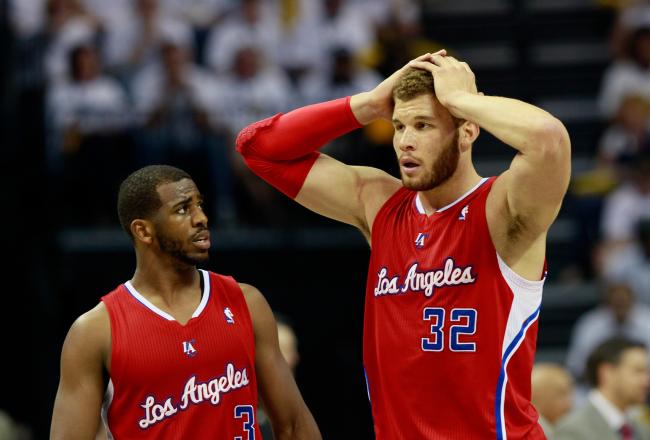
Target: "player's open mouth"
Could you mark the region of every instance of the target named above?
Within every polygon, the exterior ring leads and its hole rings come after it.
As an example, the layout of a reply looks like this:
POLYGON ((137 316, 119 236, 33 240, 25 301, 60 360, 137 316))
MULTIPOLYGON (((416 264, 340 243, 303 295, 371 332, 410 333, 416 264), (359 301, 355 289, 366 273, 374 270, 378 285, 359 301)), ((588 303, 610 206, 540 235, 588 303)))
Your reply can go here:
POLYGON ((209 231, 204 231, 199 233, 194 236, 192 241, 194 245, 201 249, 208 250, 211 244, 210 239, 210 235, 209 231))
POLYGON ((411 158, 402 158, 399 162, 403 173, 410 175, 414 174, 419 169, 420 165, 418 162, 411 158))

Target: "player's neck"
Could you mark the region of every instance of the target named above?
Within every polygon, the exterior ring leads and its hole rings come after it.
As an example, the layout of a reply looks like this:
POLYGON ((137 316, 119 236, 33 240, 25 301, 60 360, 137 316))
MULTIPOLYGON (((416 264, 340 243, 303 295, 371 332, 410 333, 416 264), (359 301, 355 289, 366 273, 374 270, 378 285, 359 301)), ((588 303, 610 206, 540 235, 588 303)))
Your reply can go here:
POLYGON ((187 265, 178 266, 180 265, 165 264, 160 261, 138 257, 136 269, 131 281, 134 287, 145 296, 154 291, 155 295, 164 298, 166 302, 172 304, 179 295, 184 295, 189 291, 193 292, 198 291, 200 284, 200 275, 195 266, 187 265))
POLYGON ((481 177, 474 168, 472 162, 465 164, 459 163, 457 170, 446 182, 428 191, 419 191, 418 196, 427 215, 431 215, 440 209, 456 201, 474 187, 481 181, 481 177))

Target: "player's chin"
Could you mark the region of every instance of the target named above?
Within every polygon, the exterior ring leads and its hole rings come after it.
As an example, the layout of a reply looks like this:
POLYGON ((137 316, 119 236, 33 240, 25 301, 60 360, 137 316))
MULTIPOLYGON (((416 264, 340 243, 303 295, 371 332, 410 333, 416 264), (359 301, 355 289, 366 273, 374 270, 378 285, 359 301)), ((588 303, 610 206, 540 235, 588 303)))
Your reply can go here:
POLYGON ((415 178, 402 175, 402 179, 403 186, 410 190, 415 191, 425 191, 431 189, 430 181, 426 179, 422 178, 415 178))
POLYGON ((209 251, 207 250, 202 250, 198 251, 195 251, 186 253, 187 260, 188 259, 192 261, 196 264, 203 263, 209 260, 209 251))

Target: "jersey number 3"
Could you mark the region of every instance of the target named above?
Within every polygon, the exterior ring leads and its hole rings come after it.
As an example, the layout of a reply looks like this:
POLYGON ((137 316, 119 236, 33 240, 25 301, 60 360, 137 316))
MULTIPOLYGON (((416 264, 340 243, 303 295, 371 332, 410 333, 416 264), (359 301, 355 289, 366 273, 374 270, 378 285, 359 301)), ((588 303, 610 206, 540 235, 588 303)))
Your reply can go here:
MULTIPOLYGON (((449 322, 449 349, 453 352, 472 352, 476 351, 476 343, 461 340, 463 336, 472 335, 476 332, 477 316, 477 312, 475 309, 457 308, 451 310, 449 322)), ((423 311, 423 319, 432 323, 430 326, 431 337, 421 338, 421 347, 423 351, 428 351, 439 352, 445 350, 445 317, 446 311, 442 308, 426 307, 423 311)))
POLYGON ((255 426, 254 428, 255 418, 254 409, 252 405, 239 405, 234 408, 234 417, 240 419, 244 419, 243 424, 243 428, 246 434, 246 438, 245 439, 241 436, 236 436, 234 440, 255 440, 255 426))

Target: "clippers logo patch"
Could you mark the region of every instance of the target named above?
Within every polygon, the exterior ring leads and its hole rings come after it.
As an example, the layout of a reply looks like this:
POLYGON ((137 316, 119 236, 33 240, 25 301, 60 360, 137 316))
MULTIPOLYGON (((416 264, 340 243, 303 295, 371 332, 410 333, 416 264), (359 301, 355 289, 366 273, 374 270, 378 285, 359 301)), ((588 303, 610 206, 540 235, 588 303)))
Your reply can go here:
POLYGON ((429 234, 427 233, 422 233, 420 232, 416 238, 415 241, 415 247, 418 248, 423 248, 425 244, 425 240, 428 238, 429 234))
POLYGON ((197 354, 197 350, 194 348, 193 344, 197 343, 196 342, 195 339, 191 339, 193 340, 185 341, 182 343, 183 347, 183 353, 187 355, 187 356, 191 358, 195 356, 197 354))

